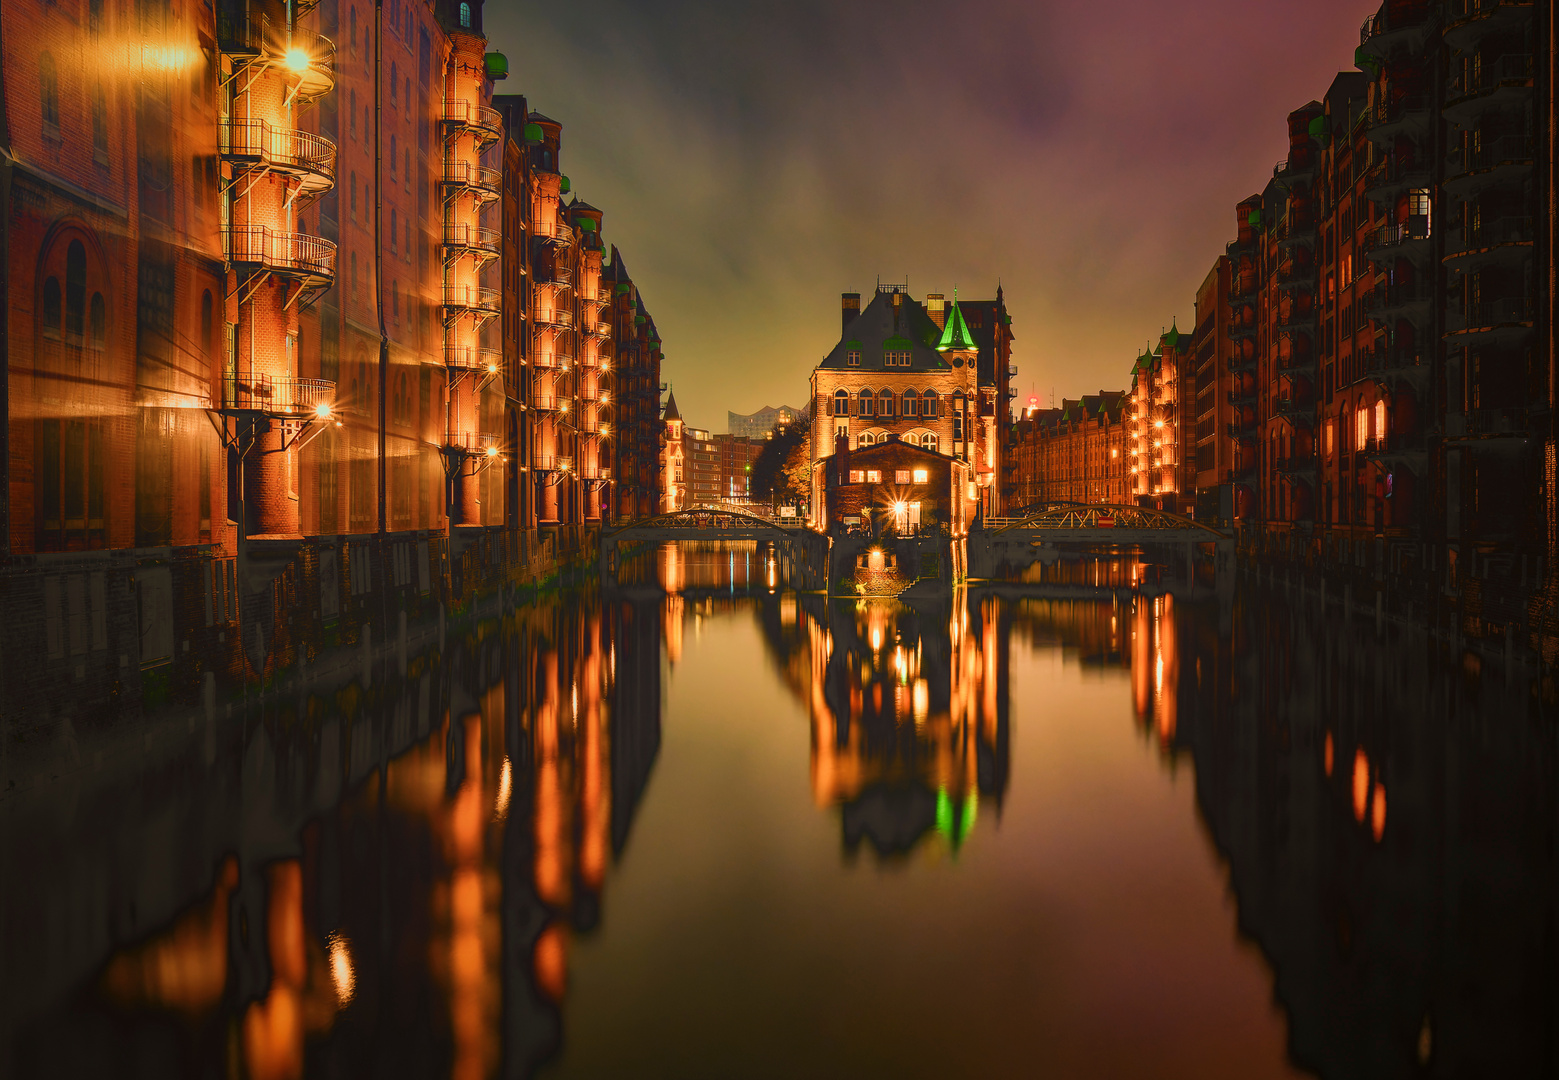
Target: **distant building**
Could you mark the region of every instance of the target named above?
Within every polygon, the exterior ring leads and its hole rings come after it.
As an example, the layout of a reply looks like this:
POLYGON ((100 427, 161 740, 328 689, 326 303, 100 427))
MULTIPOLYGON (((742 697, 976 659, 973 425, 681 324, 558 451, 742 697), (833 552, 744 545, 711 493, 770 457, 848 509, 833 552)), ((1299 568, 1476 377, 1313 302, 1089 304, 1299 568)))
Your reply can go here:
POLYGON ((767 440, 776 426, 787 426, 809 413, 807 408, 798 409, 787 406, 763 408, 752 414, 743 415, 728 411, 728 433, 733 436, 759 440, 767 440))
POLYGON ((766 440, 726 434, 714 436, 713 440, 718 449, 720 468, 720 486, 721 500, 729 502, 745 502, 751 497, 751 478, 752 468, 766 440))
POLYGON ((1128 455, 1127 395, 1124 391, 1102 392, 1073 400, 1064 400, 1060 408, 1045 409, 1029 408, 1015 426, 1007 457, 1014 465, 1013 508, 1028 508, 1051 501, 1122 504, 1127 502, 1128 455))

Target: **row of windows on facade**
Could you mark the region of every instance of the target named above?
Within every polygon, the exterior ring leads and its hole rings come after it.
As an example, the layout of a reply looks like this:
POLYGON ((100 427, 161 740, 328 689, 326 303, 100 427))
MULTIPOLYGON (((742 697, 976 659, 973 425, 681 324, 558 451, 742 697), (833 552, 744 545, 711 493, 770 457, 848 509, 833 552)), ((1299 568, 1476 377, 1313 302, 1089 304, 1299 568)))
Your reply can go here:
MULTIPOLYGON (((917 437, 912 435, 900 439, 912 445, 917 445, 927 450, 939 453, 939 437, 934 433, 927 432, 917 437)), ((869 432, 863 432, 856 435, 856 448, 863 448, 890 441, 890 435, 886 432, 875 433, 869 432)), ((960 432, 955 429, 955 440, 960 437, 960 432)), ((847 431, 841 429, 841 434, 849 435, 847 431)))
MULTIPOLYGON (((884 365, 890 367, 912 367, 912 355, 911 351, 895 350, 885 350, 884 355, 884 365)), ((847 365, 853 367, 860 367, 862 354, 860 350, 848 350, 846 357, 847 365)))
MULTIPOLYGON (((896 469, 894 473, 894 483, 901 485, 917 484, 922 485, 929 483, 929 469, 896 469)), ((849 473, 849 483, 854 484, 865 483, 876 484, 882 482, 882 471, 873 469, 851 469, 849 473)))
MULTIPOLYGON (((913 389, 904 391, 901 399, 896 401, 896 395, 889 388, 880 391, 862 390, 854 397, 847 391, 842 389, 835 392, 833 397, 832 416, 871 416, 892 417, 896 413, 905 417, 937 418, 939 414, 939 396, 935 390, 927 390, 922 394, 913 389)), ((961 394, 955 394, 952 401, 954 413, 964 410, 964 399, 961 394)))

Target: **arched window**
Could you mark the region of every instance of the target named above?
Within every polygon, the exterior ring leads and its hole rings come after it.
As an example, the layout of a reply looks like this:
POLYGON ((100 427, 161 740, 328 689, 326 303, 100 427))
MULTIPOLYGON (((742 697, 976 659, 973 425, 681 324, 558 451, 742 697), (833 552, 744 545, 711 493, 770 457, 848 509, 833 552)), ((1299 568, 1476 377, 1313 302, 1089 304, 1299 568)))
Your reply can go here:
POLYGON ((58 81, 55 63, 51 53, 46 51, 41 54, 39 61, 39 87, 42 118, 45 134, 59 139, 59 102, 58 81))
POLYGON ((43 333, 45 337, 56 339, 60 338, 62 321, 62 294, 58 278, 51 276, 44 282, 42 306, 43 333))
POLYGON ((865 417, 873 416, 874 410, 874 393, 869 390, 863 390, 859 392, 859 404, 858 415, 865 417))
MULTIPOLYGON (((354 6, 350 11, 349 17, 350 39, 350 45, 351 55, 355 56, 357 48, 357 13, 354 6)), ((355 126, 355 115, 354 113, 353 121, 355 126)))
POLYGON ((861 432, 857 438, 857 448, 864 448, 874 444, 873 436, 867 432, 861 432))
POLYGON ((934 433, 925 433, 922 438, 922 445, 924 449, 935 452, 939 452, 939 441, 938 436, 934 433))
POLYGON ((908 389, 903 393, 902 414, 906 417, 912 417, 918 415, 919 401, 919 396, 917 391, 913 389, 908 389))
POLYGON ((466 2, 461 2, 459 9, 459 20, 462 28, 471 28, 471 9, 470 4, 466 2))
POLYGON ((922 397, 922 406, 921 415, 929 419, 936 419, 938 415, 938 393, 934 390, 927 390, 922 397))
MULTIPOLYGON (((390 79, 389 81, 390 89, 390 100, 392 105, 397 104, 398 100, 399 78, 397 64, 392 60, 390 79)), ((392 146, 392 159, 394 154, 393 145, 392 146)), ((392 164, 392 176, 393 174, 393 162, 392 164)))
POLYGON ((888 389, 884 389, 879 392, 878 405, 879 403, 879 415, 886 418, 890 418, 894 416, 894 396, 892 391, 888 389))
POLYGON ((65 332, 73 339, 79 341, 84 333, 86 290, 86 259, 84 246, 80 240, 72 240, 67 248, 65 294, 65 332))
POLYGON ((834 394, 833 403, 833 415, 838 416, 849 416, 849 396, 847 391, 840 389, 834 394))
POLYGON ((94 292, 90 302, 90 343, 94 348, 101 349, 106 346, 106 304, 102 292, 94 292))

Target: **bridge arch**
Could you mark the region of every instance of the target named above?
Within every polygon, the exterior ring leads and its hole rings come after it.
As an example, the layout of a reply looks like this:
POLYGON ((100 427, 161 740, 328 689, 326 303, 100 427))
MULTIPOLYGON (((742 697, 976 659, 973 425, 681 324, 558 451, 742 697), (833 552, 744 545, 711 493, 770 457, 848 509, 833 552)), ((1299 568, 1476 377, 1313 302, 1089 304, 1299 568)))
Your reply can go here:
POLYGON ((1005 520, 991 531, 996 534, 1039 529, 1069 529, 1090 530, 1114 528, 1121 530, 1204 533, 1206 542, 1231 539, 1228 535, 1204 523, 1172 512, 1132 505, 1057 502, 1027 511, 1023 517, 1005 520))

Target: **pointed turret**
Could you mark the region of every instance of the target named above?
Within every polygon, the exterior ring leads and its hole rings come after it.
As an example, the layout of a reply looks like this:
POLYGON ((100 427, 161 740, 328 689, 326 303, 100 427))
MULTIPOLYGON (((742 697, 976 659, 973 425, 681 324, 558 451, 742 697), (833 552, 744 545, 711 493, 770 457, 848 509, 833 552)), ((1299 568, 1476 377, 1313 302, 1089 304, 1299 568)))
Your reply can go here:
POLYGON ((673 391, 668 393, 667 401, 664 413, 664 419, 669 422, 681 420, 680 413, 676 404, 673 391))
POLYGON ((943 332, 936 347, 939 352, 958 350, 976 350, 977 346, 958 305, 955 291, 955 298, 947 315, 943 332))

